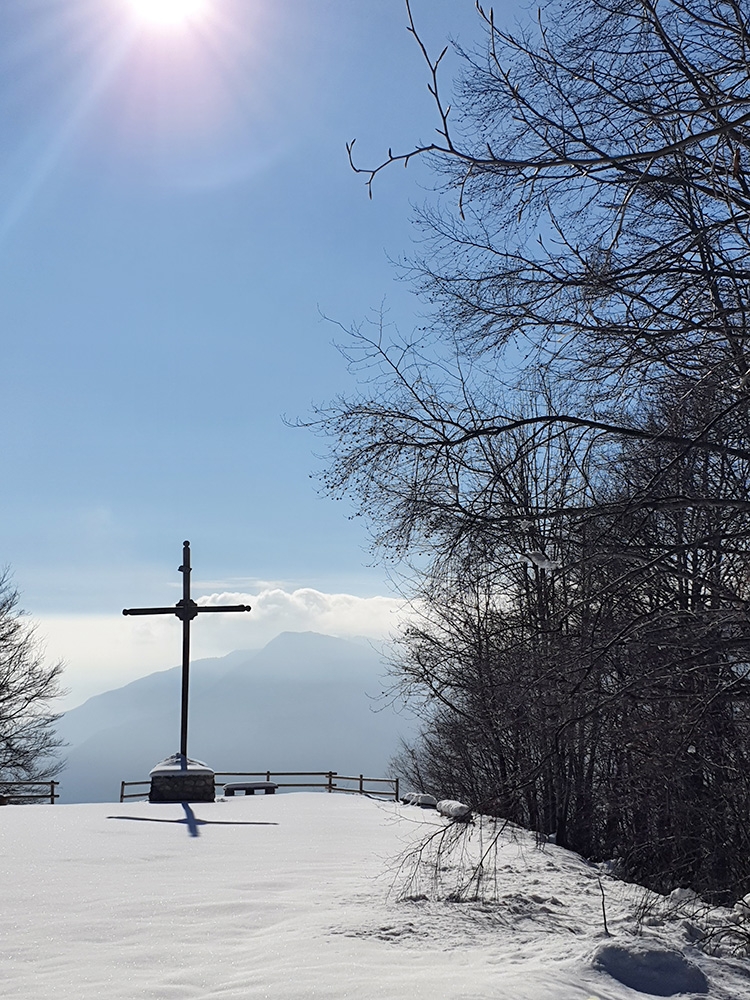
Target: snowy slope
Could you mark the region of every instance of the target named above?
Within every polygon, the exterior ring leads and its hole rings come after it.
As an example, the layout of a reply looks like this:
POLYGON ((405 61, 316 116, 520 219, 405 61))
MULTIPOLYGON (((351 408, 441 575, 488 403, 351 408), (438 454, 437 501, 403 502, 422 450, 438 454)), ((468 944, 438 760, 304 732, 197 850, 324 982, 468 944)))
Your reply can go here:
MULTIPOLYGON (((618 946, 623 969, 634 971, 639 951, 670 949, 708 979, 707 995, 716 1000, 747 1000, 750 996, 750 964, 745 958, 709 956, 690 943, 694 925, 661 898, 607 879, 604 885, 610 939, 604 935, 598 870, 554 845, 537 850, 532 836, 517 830, 504 830, 497 847, 498 903, 459 903, 419 898, 428 884, 406 883, 398 860, 426 835, 448 824, 433 812, 356 797, 298 793, 195 804, 190 817, 180 805, 61 805, 0 808, 0 866, 2 870, 0 920, 3 959, 0 994, 18 1000, 157 1000, 290 1000, 362 998, 490 1000, 632 1000, 649 995, 624 985, 597 965, 598 948, 618 946), (639 937, 637 915, 646 900, 649 916, 639 937), (403 890, 415 898, 398 901, 403 890)), ((489 821, 470 830, 471 850, 484 849, 497 826, 489 821)), ((463 867, 460 853, 448 860, 448 878, 461 879, 463 867)), ((669 979, 662 974, 658 981, 668 991, 669 979)))

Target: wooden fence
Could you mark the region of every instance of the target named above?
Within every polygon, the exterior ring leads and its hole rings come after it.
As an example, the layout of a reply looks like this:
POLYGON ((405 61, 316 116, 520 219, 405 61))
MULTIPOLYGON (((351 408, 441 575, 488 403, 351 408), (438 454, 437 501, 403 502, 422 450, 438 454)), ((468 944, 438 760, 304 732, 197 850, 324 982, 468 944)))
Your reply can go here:
MULTIPOLYGON (((334 771, 308 772, 304 771, 286 772, 275 772, 268 770, 261 772, 217 772, 215 776, 217 787, 238 780, 254 780, 273 781, 281 789, 292 788, 303 789, 320 789, 330 793, 336 792, 369 795, 384 795, 397 801, 399 797, 399 778, 373 778, 362 775, 352 776, 342 775, 334 771)), ((130 799, 148 798, 150 781, 121 781, 120 802, 130 799), (126 788, 143 787, 143 791, 127 792, 126 788)))
POLYGON ((35 802, 48 802, 53 805, 59 796, 56 789, 60 782, 54 781, 0 781, 0 800, 8 804, 23 804, 35 802))

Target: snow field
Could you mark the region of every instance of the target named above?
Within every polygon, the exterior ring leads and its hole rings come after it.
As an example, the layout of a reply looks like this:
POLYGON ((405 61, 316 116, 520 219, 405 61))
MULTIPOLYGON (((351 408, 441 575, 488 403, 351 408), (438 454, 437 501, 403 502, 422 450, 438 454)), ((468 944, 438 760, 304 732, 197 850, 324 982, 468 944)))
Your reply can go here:
MULTIPOLYGON (((690 943, 689 923, 679 913, 661 918, 657 896, 650 923, 639 936, 635 916, 645 891, 604 879, 609 938, 604 937, 598 869, 554 845, 537 850, 532 834, 504 829, 497 846, 497 902, 454 903, 421 898, 431 878, 427 865, 409 883, 400 861, 426 836, 449 823, 431 811, 353 796, 301 793, 235 798, 191 807, 137 803, 0 808, 1 936, 3 958, 0 995, 19 1000, 261 1000, 388 998, 395 1000, 636 1000, 649 995, 622 984, 595 961, 598 948, 616 944, 620 963, 632 968, 640 952, 654 948, 679 953, 708 977, 709 996, 718 1000, 750 1000, 750 964, 746 959, 708 956, 690 943), (415 898, 399 902, 403 890, 415 898)), ((460 884, 477 849, 484 850, 496 826, 488 820, 444 860, 446 878, 460 884)))

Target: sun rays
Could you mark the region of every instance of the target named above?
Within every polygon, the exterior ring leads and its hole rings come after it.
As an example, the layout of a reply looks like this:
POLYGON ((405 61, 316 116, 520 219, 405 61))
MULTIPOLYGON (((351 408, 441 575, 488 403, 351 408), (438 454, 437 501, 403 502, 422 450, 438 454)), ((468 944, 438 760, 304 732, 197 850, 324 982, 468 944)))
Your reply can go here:
POLYGON ((209 0, 125 0, 135 19, 142 26, 165 30, 181 28, 200 22, 210 14, 209 0))
POLYGON ((46 86, 46 116, 28 127, 14 157, 6 156, 0 179, 4 195, 0 213, 0 251, 20 222, 33 211, 45 186, 59 171, 69 169, 78 156, 94 170, 111 178, 141 178, 145 184, 193 185, 218 184, 252 170, 258 154, 250 144, 248 122, 262 118, 264 55, 260 14, 248 14, 242 0, 68 0, 38 20, 30 20, 27 34, 16 42, 18 53, 14 89, 20 96, 39 87, 38 78, 44 74, 56 82, 46 86))

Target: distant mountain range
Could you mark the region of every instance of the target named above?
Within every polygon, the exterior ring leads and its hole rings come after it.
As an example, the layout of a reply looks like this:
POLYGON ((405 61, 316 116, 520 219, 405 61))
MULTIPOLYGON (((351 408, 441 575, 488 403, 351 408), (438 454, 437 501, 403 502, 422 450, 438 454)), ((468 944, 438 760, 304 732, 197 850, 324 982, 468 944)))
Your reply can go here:
MULTIPOLYGON (((237 651, 221 658, 198 660, 191 664, 188 750, 190 757, 203 760, 217 771, 312 771, 332 769, 342 773, 384 777, 401 736, 408 736, 415 725, 408 715, 400 715, 382 698, 384 667, 380 656, 367 644, 314 633, 285 632, 257 651, 237 651)), ((149 770, 160 760, 179 749, 180 667, 173 667, 96 696, 66 713, 58 723, 58 733, 68 745, 63 754, 67 762, 60 776, 60 802, 116 801, 121 780, 146 780, 149 770)))

